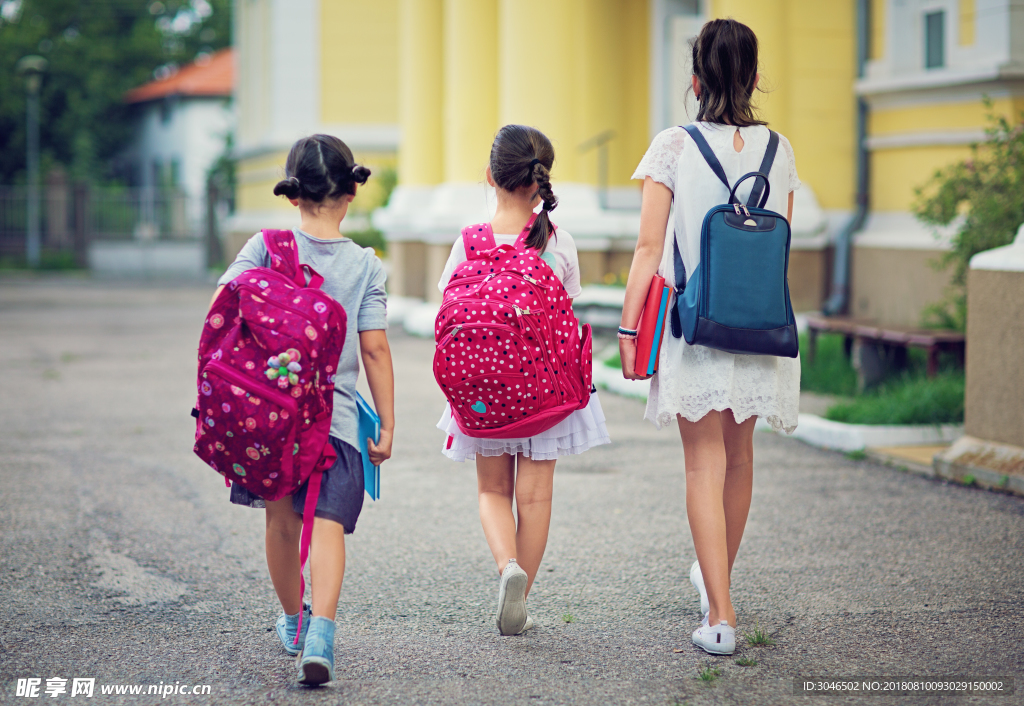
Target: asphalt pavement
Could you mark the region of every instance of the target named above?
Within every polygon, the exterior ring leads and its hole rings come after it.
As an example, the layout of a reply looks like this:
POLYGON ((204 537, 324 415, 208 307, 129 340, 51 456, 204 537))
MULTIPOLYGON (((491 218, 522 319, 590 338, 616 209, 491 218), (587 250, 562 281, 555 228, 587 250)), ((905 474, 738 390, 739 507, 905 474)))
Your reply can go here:
POLYGON ((269 581, 263 549, 263 512, 229 504, 222 479, 192 454, 195 349, 212 287, 97 283, 83 278, 0 278, 0 564, 0 703, 70 700, 74 678, 95 679, 93 700, 104 703, 466 704, 659 704, 1024 703, 1024 499, 942 483, 814 448, 774 434, 756 434, 754 504, 732 582, 740 633, 768 635, 773 645, 742 644, 733 657, 710 657, 691 645, 690 634, 701 616, 687 573, 694 556, 685 514, 682 448, 675 429, 656 430, 644 420, 642 403, 601 393, 613 444, 558 462, 549 548, 529 604, 538 628, 521 637, 499 637, 492 620, 498 580, 477 517, 474 466, 450 462, 440 454, 442 397, 431 376, 432 342, 392 332, 397 394, 395 456, 382 469, 382 499, 367 504, 347 547, 348 563, 337 619, 336 682, 315 690, 296 686, 294 661, 283 652, 271 627, 280 610, 269 581), (963 692, 797 694, 793 684, 807 677, 916 677, 1015 677, 1014 694, 969 695, 963 692), (210 686, 210 695, 146 695, 149 686, 210 686), (104 695, 102 686, 142 685, 143 695, 104 695), (40 679, 38 698, 18 696, 19 679, 40 679), (48 679, 66 679, 66 693, 47 697, 48 679))

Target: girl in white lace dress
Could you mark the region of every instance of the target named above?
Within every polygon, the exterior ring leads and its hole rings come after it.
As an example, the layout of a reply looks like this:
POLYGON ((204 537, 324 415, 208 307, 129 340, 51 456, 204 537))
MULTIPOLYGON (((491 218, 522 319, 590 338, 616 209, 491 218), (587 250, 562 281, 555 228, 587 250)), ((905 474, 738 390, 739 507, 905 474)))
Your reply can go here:
MULTIPOLYGON (((797 424, 800 370, 799 359, 733 354, 686 342, 667 333, 660 350, 659 371, 652 379, 646 415, 658 428, 677 420, 683 442, 686 472, 687 513, 698 559, 691 568, 691 580, 701 595, 704 622, 693 634, 693 642, 713 654, 731 654, 734 647, 735 612, 729 597, 729 578, 744 529, 751 498, 754 423, 759 416, 777 430, 793 431, 797 424)), ((703 218, 710 208, 728 201, 728 191, 712 171, 686 130, 676 127, 658 134, 632 177, 644 180, 640 233, 628 281, 621 327, 635 331, 652 277, 656 272, 674 285, 673 236, 678 243, 688 277, 700 263, 700 236, 703 218), (673 228, 667 228, 670 215, 674 216, 673 228)), ((758 171, 768 143, 769 129, 755 117, 750 100, 757 83, 757 39, 751 30, 735 20, 716 20, 705 25, 693 45, 693 90, 700 106, 696 123, 733 184, 745 173, 758 171)), ((783 136, 769 174, 770 196, 765 208, 781 213, 791 220, 793 191, 800 187, 790 142, 783 136)), ((620 333, 620 351, 625 378, 638 379, 633 370, 636 353, 635 339, 620 333)), ((749 179, 741 185, 736 196, 745 203, 755 180, 749 179)))

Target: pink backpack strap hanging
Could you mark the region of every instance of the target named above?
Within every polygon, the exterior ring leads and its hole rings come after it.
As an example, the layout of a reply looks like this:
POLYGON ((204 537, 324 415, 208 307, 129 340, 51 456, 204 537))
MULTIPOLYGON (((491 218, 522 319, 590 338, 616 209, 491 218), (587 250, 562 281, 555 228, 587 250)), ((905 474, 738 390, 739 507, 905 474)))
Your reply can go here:
POLYGON ((463 229, 461 233, 466 254, 469 260, 481 259, 485 253, 496 248, 496 243, 490 223, 482 223, 469 226, 463 229))
POLYGON ((264 229, 262 233, 265 245, 271 258, 271 269, 289 278, 300 287, 320 288, 325 279, 310 266, 299 262, 297 244, 292 230, 282 230, 264 229), (310 282, 306 283, 305 272, 310 274, 310 282))

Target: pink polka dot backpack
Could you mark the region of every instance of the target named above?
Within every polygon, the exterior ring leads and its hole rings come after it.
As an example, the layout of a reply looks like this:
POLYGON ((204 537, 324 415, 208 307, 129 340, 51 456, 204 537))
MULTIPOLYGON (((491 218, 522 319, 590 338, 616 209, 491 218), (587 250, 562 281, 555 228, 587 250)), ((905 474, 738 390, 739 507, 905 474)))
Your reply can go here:
POLYGON ((305 564, 322 471, 332 466, 337 456, 329 440, 336 370, 345 340, 347 319, 343 306, 319 288, 325 279, 307 265, 300 265, 293 233, 287 230, 264 230, 262 234, 272 265, 244 271, 221 291, 206 318, 198 350, 198 396, 193 415, 197 420, 194 452, 230 484, 232 480, 258 496, 271 501, 290 496, 309 479, 301 539, 301 562, 305 564), (311 275, 307 286, 306 271, 311 275))
POLYGON ((453 271, 435 322, 436 349, 433 366, 435 378, 448 399, 459 429, 468 436, 482 438, 525 438, 547 430, 590 402, 592 371, 592 345, 590 325, 583 325, 582 334, 563 285, 538 251, 524 245, 534 218, 530 220, 513 246, 497 246, 489 223, 468 226, 461 232, 468 259, 453 271))

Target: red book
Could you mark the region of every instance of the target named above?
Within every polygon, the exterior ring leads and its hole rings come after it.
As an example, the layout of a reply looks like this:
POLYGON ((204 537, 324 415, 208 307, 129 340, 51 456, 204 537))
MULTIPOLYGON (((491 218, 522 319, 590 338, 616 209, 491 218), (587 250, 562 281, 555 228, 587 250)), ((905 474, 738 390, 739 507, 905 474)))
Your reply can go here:
POLYGON ((639 375, 649 376, 657 372, 661 343, 664 332, 670 294, 670 288, 662 277, 655 275, 652 280, 644 308, 638 326, 634 372, 639 375))

